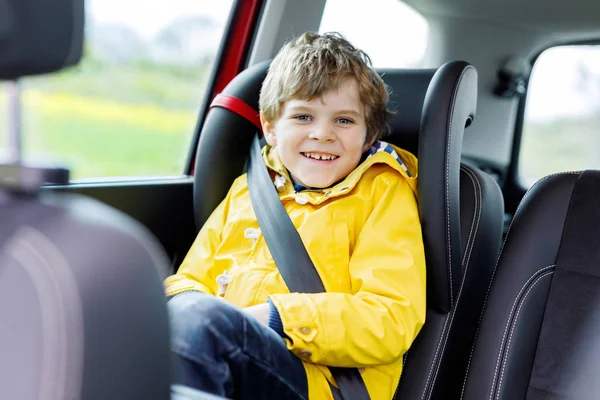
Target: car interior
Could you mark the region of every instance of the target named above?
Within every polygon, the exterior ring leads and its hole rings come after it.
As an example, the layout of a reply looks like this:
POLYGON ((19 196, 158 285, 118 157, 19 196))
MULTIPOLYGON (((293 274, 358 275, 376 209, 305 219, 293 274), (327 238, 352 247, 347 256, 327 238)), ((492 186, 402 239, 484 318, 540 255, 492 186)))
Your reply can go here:
POLYGON ((419 206, 427 266, 427 321, 404 359, 404 368, 393 399, 539 400, 600 398, 600 294, 598 258, 600 179, 600 48, 600 3, 589 0, 560 1, 388 0, 229 0, 221 2, 177 0, 9 0, 0 6, 0 143, 0 211, 4 223, 0 231, 0 397, 19 399, 211 399, 216 397, 171 384, 168 315, 161 280, 176 271, 200 228, 225 196, 233 180, 246 171, 252 140, 259 129, 253 120, 221 100, 225 96, 241 100, 258 114, 259 91, 272 59, 285 42, 306 31, 337 31, 370 54, 375 68, 390 89, 391 133, 385 140, 419 156, 419 206))

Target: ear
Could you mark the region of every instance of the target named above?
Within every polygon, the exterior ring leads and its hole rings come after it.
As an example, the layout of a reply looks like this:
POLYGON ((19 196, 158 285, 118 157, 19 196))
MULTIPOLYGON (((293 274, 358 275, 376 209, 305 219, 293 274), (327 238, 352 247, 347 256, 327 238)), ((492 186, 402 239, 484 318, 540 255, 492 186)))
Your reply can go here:
POLYGON ((362 150, 363 153, 369 150, 375 141, 376 141, 375 138, 372 139, 368 141, 365 141, 365 143, 362 150))
POLYGON ((260 115, 260 119, 264 135, 267 142, 271 147, 275 147, 277 144, 277 140, 275 132, 275 124, 274 122, 270 122, 265 119, 262 113, 260 115))

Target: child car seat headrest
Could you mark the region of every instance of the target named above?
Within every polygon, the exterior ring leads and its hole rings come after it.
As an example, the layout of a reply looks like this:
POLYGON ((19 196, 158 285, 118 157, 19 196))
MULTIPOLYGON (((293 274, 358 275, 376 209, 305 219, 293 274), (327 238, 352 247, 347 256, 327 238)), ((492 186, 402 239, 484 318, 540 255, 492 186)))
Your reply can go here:
MULTIPOLYGON (((195 170, 194 199, 197 228, 201 227, 211 213, 225 196, 234 179, 243 173, 252 138, 257 129, 251 121, 225 108, 213 107, 209 111, 204 121, 195 160, 195 170)), ((436 70, 432 69, 397 70, 387 69, 378 71, 391 90, 388 107, 396 112, 396 116, 387 120, 391 127, 391 134, 384 140, 417 154, 422 107, 429 84, 436 70)), ((258 112, 258 106, 260 90, 269 68, 270 60, 253 66, 243 71, 228 84, 221 94, 238 98, 258 112)))

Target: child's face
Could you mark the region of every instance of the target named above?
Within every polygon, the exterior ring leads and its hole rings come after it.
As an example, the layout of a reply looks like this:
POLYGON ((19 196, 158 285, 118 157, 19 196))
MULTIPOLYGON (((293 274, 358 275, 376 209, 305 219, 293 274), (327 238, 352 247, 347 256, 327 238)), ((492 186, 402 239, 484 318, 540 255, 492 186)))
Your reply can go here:
POLYGON ((268 122, 261 118, 266 139, 269 144, 276 148, 283 163, 290 173, 294 183, 301 184, 307 187, 326 188, 346 177, 359 163, 362 153, 370 147, 371 143, 365 143, 367 129, 364 106, 360 99, 357 85, 354 80, 348 80, 343 82, 337 90, 332 90, 311 101, 296 99, 291 99, 282 105, 279 119, 274 122, 268 122))

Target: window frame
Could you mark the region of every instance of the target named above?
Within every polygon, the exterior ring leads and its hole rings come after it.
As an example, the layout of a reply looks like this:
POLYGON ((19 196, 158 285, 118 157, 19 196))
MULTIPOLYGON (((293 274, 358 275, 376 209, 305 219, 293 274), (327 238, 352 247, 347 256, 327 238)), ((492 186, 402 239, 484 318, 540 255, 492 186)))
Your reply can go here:
POLYGON ((96 177, 70 179, 67 185, 46 184, 42 188, 56 189, 72 187, 77 188, 119 186, 141 184, 168 184, 182 182, 193 182, 193 167, 201 130, 212 99, 245 67, 256 29, 258 21, 266 0, 233 0, 230 12, 225 27, 203 98, 198 109, 195 125, 189 144, 186 160, 184 167, 180 174, 153 176, 128 176, 96 177))
POLYGON ((198 113, 198 117, 192 138, 184 171, 185 176, 193 176, 197 149, 203 125, 211 103, 215 96, 221 92, 230 81, 246 67, 257 29, 267 0, 235 0, 225 30, 207 88, 198 113))
MULTIPOLYGON (((527 78, 525 84, 526 89, 524 94, 518 101, 518 106, 513 135, 513 139, 510 162, 507 174, 505 193, 525 193, 530 187, 525 183, 520 174, 519 163, 525 118, 526 107, 530 86, 531 74, 535 65, 541 55, 548 50, 560 47, 573 46, 596 46, 600 45, 600 38, 595 39, 581 40, 572 40, 561 42, 554 42, 544 47, 533 55, 529 61, 530 69, 531 73, 527 78)), ((507 209, 515 210, 522 196, 509 196, 505 197, 507 209)))

